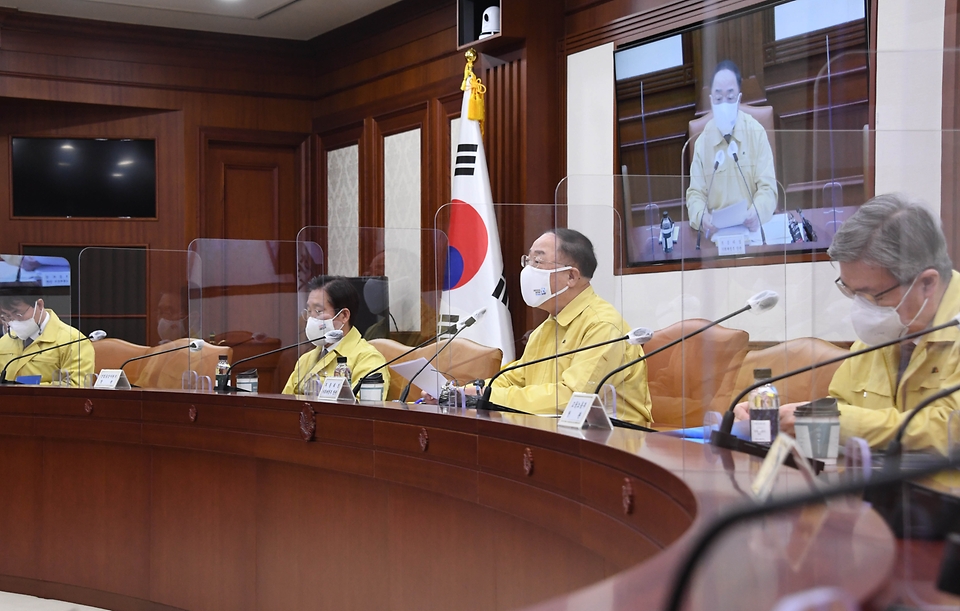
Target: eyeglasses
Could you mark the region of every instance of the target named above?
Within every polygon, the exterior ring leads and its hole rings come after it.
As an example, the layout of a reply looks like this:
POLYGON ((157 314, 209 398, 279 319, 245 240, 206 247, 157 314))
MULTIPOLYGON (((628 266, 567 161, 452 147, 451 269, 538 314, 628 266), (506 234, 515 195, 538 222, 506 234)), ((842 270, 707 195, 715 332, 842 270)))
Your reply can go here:
POLYGON ((521 255, 521 267, 532 266, 536 268, 541 268, 546 265, 551 265, 555 267, 564 267, 564 264, 554 261, 546 261, 537 256, 533 257, 526 255, 521 255))
POLYGON ((29 309, 22 312, 15 312, 11 314, 4 313, 0 313, 0 322, 7 323, 13 320, 21 321, 27 319, 29 310, 29 309))
POLYGON ((874 294, 855 291, 843 283, 843 282, 839 276, 835 281, 836 286, 844 296, 851 299, 858 295, 875 305, 881 297, 901 286, 899 283, 889 288, 874 294))
POLYGON ((309 307, 302 310, 301 315, 302 319, 306 321, 312 318, 324 318, 325 309, 321 308, 309 308, 309 307))

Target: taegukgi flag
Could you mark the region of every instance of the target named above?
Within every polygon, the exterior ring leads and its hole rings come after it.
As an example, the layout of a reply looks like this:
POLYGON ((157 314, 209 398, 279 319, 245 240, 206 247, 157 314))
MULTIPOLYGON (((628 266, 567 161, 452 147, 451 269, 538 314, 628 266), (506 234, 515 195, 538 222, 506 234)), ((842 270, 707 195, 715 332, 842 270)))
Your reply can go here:
POLYGON ((472 71, 473 57, 469 52, 462 88, 464 92, 460 120, 460 130, 453 171, 448 234, 449 247, 441 301, 441 319, 463 321, 479 308, 487 307, 484 317, 459 335, 483 345, 500 348, 503 353, 503 364, 515 359, 513 333, 497 224, 482 140, 483 98, 484 87, 472 71))

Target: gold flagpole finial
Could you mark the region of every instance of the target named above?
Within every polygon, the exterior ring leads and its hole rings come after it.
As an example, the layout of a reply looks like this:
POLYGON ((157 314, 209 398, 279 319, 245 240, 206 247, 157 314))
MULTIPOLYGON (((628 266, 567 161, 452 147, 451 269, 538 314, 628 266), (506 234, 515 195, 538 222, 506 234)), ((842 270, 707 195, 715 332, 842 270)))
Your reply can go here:
POLYGON ((480 79, 473 73, 473 64, 477 60, 478 55, 474 48, 470 48, 465 53, 466 65, 464 71, 464 78, 461 87, 461 91, 466 91, 468 87, 471 89, 470 100, 468 107, 468 119, 478 121, 481 129, 481 133, 483 133, 485 114, 483 95, 487 88, 482 84, 480 79))

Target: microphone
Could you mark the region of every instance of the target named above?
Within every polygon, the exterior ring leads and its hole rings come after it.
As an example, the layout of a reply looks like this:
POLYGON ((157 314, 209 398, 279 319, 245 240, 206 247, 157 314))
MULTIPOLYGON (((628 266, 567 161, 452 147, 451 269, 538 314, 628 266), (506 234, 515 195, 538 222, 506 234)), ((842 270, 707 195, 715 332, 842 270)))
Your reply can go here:
POLYGON ((477 310, 469 317, 465 320, 458 323, 456 331, 454 333, 417 372, 408 382, 403 389, 398 399, 400 403, 405 403, 414 379, 435 359, 446 347, 450 345, 460 332, 478 322, 482 319, 485 314, 487 309, 485 307, 477 310))
POLYGON ((754 201, 752 192, 745 178, 745 176, 739 163, 738 153, 739 151, 736 141, 731 141, 728 146, 728 151, 733 159, 741 177, 751 205, 754 210, 757 217, 760 228, 761 238, 764 245, 766 244, 765 234, 759 214, 754 201))
POLYGON ((73 344, 88 340, 92 342, 99 341, 107 336, 106 332, 102 330, 95 330, 87 336, 65 343, 52 346, 36 352, 21 355, 14 358, 7 362, 0 373, 0 385, 7 384, 16 384, 17 382, 6 379, 6 375, 9 365, 15 361, 25 358, 34 356, 52 350, 73 344))
POLYGON ((622 341, 626 341, 632 345, 639 345, 649 340, 653 335, 653 331, 642 326, 631 330, 625 335, 598 343, 577 348, 572 350, 509 366, 500 370, 490 379, 477 403, 477 410, 488 409, 494 381, 503 374, 513 370, 570 355, 591 349, 604 346, 622 341))
POLYGON ((898 429, 896 436, 888 445, 886 452, 886 459, 893 459, 890 462, 890 468, 899 463, 899 459, 902 454, 902 439, 911 420, 922 410, 934 402, 944 398, 960 390, 960 385, 956 385, 941 390, 922 400, 907 416, 898 429))
POLYGON ((697 562, 712 543, 719 535, 730 527, 746 520, 760 517, 777 512, 795 509, 814 502, 821 502, 833 498, 868 492, 895 484, 931 475, 944 470, 960 466, 960 456, 955 456, 949 459, 939 461, 907 474, 897 473, 882 473, 871 478, 869 482, 862 480, 852 480, 830 489, 817 489, 812 491, 770 500, 762 504, 743 504, 728 513, 722 515, 709 525, 692 545, 688 556, 680 567, 664 608, 668 611, 676 611, 682 608, 686 589, 693 576, 697 562))
POLYGON ((699 250, 702 230, 702 219, 703 215, 709 207, 709 198, 714 182, 716 173, 720 165, 724 164, 726 157, 726 153, 722 148, 716 154, 710 181, 705 199, 705 206, 704 211, 700 214, 701 223, 698 227, 696 249, 699 250))
POLYGON ((237 365, 265 356, 273 354, 314 342, 320 339, 329 338, 339 341, 343 336, 343 330, 332 330, 319 338, 314 339, 310 339, 251 356, 237 361, 230 366, 226 374, 222 379, 217 388, 217 392, 229 392, 237 390, 236 388, 229 386, 229 382, 232 372, 237 365))
POLYGON ((760 456, 764 456, 768 448, 742 440, 731 434, 735 417, 734 409, 739 402, 751 391, 762 386, 825 366, 919 337, 960 324, 960 314, 947 322, 932 327, 872 346, 787 372, 750 385, 735 397, 728 409, 724 414, 719 430, 713 432, 711 436, 711 443, 720 447, 743 451, 760 456))
POLYGON ((609 372, 600 382, 593 393, 598 394, 608 379, 614 375, 645 360, 650 357, 685 340, 693 337, 719 324, 744 312, 749 311, 759 314, 771 309, 778 303, 779 297, 775 291, 765 290, 750 297, 745 306, 721 318, 711 322, 698 329, 680 337, 649 353, 643 355, 609 372))
POLYGON ((123 369, 127 364, 131 362, 185 349, 189 349, 194 352, 202 350, 202 347, 205 342, 201 339, 191 339, 190 341, 182 346, 161 351, 146 354, 135 357, 131 357, 122 363, 119 369, 123 369))

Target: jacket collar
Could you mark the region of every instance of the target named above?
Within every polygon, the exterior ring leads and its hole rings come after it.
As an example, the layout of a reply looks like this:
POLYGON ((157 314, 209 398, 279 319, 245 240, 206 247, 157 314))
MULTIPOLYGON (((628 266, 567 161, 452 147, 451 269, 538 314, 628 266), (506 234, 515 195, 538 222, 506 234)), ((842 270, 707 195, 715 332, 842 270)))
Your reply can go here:
POLYGON ((591 285, 589 285, 560 311, 556 318, 559 325, 566 327, 581 314, 595 297, 595 292, 591 285))
MULTIPOLYGON (((960 312, 960 272, 953 270, 951 274, 950 281, 939 305, 933 321, 933 326, 946 323, 960 312)), ((956 342, 960 333, 957 327, 950 327, 932 333, 922 338, 929 342, 956 342)))
MULTIPOLYGON (((708 141, 715 147, 725 144, 724 136, 717 127, 715 122, 711 119, 709 131, 704 133, 704 137, 709 137, 708 141)), ((737 141, 738 145, 742 144, 742 140, 739 136, 745 133, 746 129, 745 125, 744 112, 738 109, 737 117, 731 139, 737 141)))

